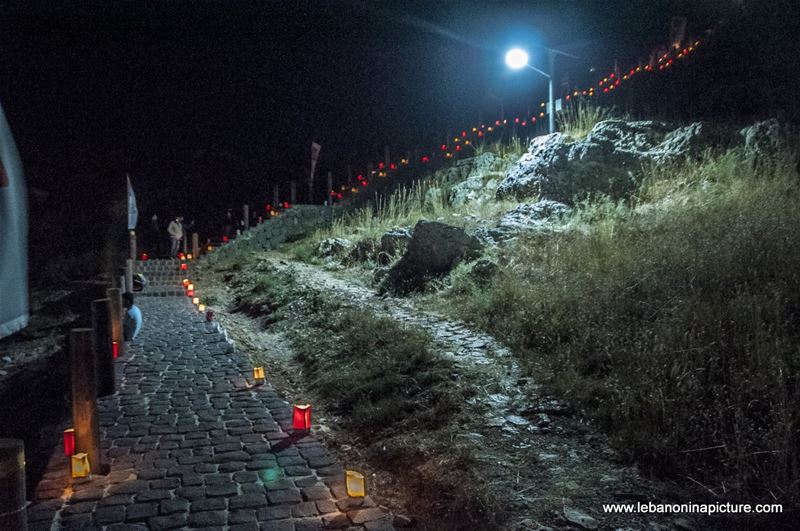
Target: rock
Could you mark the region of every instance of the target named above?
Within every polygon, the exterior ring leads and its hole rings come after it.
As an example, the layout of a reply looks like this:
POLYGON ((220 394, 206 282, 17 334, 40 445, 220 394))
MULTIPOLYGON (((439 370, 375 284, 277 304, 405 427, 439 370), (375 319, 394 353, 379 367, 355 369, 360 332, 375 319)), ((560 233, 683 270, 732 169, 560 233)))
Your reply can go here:
POLYGON ((346 262, 351 263, 355 263, 366 262, 374 259, 376 252, 376 241, 366 238, 358 241, 347 254, 346 258, 346 262))
POLYGON ((440 211, 445 204, 442 190, 438 187, 432 187, 425 190, 424 201, 423 199, 425 209, 431 211, 440 211))
POLYGON ((459 262, 476 258, 482 250, 480 242, 474 237, 467 234, 463 229, 438 222, 431 222, 422 220, 417 223, 405 254, 389 271, 381 284, 381 290, 402 294, 421 289, 429 278, 445 275, 459 262))
POLYGON ((599 524, 598 524, 597 520, 579 509, 568 507, 564 509, 564 516, 567 521, 584 529, 597 529, 599 524))
POLYGON ((352 245, 349 240, 342 238, 328 238, 323 240, 318 244, 317 253, 320 257, 329 258, 335 258, 345 253, 352 245))
POLYGON ((781 152, 788 149, 790 134, 788 128, 780 123, 777 119, 773 118, 764 121, 758 122, 741 130, 739 133, 744 139, 744 145, 745 155, 749 158, 759 160, 773 158, 781 152))
POLYGON ((532 139, 528 152, 510 167, 495 193, 498 198, 514 197, 519 198, 534 196, 566 203, 592 195, 605 194, 614 197, 625 197, 635 186, 634 173, 645 163, 661 164, 699 155, 706 149, 728 147, 733 141, 733 136, 729 131, 700 122, 676 129, 662 122, 607 120, 596 124, 584 140, 574 141, 559 132, 532 139))
POLYGON ((376 286, 381 284, 381 283, 387 275, 391 267, 385 266, 377 266, 373 271, 373 282, 376 286))
POLYGON ((459 163, 464 163, 462 172, 466 174, 465 179, 451 187, 449 201, 451 205, 460 206, 469 202, 489 200, 493 198, 500 182, 492 178, 496 172, 497 165, 502 165, 504 161, 493 153, 488 152, 459 163))
POLYGON ((400 528, 408 528, 413 527, 414 523, 414 519, 408 516, 399 514, 394 516, 393 521, 393 526, 400 528))
POLYGON ((526 419, 517 415, 510 415, 506 417, 506 420, 511 423, 518 426, 526 426, 530 424, 530 422, 526 419))
POLYGON ((407 228, 396 228, 386 232, 381 236, 380 243, 380 253, 386 255, 386 257, 393 257, 398 255, 404 253, 412 236, 411 231, 407 228))

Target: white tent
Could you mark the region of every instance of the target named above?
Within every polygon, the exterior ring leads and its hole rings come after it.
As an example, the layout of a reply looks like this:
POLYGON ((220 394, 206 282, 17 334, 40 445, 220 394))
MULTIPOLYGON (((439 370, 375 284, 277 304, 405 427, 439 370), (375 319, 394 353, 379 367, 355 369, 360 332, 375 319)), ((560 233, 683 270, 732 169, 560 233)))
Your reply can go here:
POLYGON ((28 229, 26 197, 23 168, 1 104, 0 107, 0 338, 7 336, 27 326, 29 317, 27 262, 27 241, 28 229))

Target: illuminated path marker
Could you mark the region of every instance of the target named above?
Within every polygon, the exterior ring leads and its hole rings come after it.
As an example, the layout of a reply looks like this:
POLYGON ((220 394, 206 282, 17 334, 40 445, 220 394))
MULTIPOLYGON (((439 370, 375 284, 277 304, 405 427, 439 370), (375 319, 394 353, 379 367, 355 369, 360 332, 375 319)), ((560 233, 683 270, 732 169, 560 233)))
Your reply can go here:
MULTIPOLYGON (((348 498, 344 471, 313 433, 292 433, 292 406, 281 399, 267 380, 263 385, 248 386, 254 372, 246 355, 235 352, 183 293, 178 266, 174 266, 174 291, 165 292, 155 281, 147 287, 164 296, 136 296, 145 323, 136 342, 126 345, 124 356, 116 362, 118 393, 98 400, 104 458, 111 468, 109 475, 69 480, 69 457, 65 456, 60 434, 43 479, 37 486, 28 514, 29 530, 81 527, 92 529, 160 529, 214 527, 235 530, 303 530, 339 528, 367 530, 392 529, 391 518, 368 498, 348 498)), ((157 278, 161 261, 149 259, 145 268, 152 268, 151 278, 157 278)))

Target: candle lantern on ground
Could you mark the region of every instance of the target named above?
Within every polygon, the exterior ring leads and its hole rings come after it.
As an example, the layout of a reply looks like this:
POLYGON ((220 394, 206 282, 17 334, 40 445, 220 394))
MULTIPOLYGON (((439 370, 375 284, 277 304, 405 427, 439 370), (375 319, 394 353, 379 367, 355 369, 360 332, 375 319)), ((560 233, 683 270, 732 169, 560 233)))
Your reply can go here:
POLYGON ((199 305, 200 301, 199 297, 193 297, 192 299, 192 303, 195 305, 199 305))
POLYGON ((254 367, 253 370, 253 376, 254 380, 263 382, 265 378, 265 373, 263 365, 258 367, 254 367))
POLYGON ((74 428, 69 428, 64 430, 63 435, 64 450, 65 456, 70 457, 75 453, 75 432, 74 428))
POLYGON ((206 307, 204 303, 203 305, 202 303, 198 305, 198 311, 201 313, 205 312, 206 307))
POLYGON ((297 431, 306 431, 311 429, 311 404, 306 404, 304 405, 295 405, 293 415, 293 429, 297 431))
POLYGON ((354 498, 361 498, 365 497, 365 480, 364 475, 356 471, 346 470, 345 476, 347 495, 354 498))
POLYGON ((88 456, 86 453, 78 453, 71 456, 71 474, 72 478, 83 478, 88 477, 91 471, 88 456))
POLYGON ((181 263, 180 269, 183 271, 185 271, 189 268, 188 267, 187 263, 183 262, 185 263, 181 263))
POLYGON ((182 282, 182 284, 184 287, 185 289, 190 283, 190 282, 188 278, 184 278, 182 282))
POLYGON ((113 358, 114 360, 118 359, 119 355, 119 345, 117 341, 112 341, 112 352, 113 358))

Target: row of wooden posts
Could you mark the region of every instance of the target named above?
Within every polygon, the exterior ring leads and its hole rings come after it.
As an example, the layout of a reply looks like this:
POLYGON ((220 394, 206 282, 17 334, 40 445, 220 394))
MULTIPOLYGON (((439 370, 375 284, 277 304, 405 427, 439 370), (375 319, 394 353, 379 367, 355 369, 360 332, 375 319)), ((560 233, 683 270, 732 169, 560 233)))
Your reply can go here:
MULTIPOLYGON (((115 359, 122 356, 124 346, 122 324, 123 317, 122 286, 106 289, 106 297, 91 302, 91 328, 76 328, 71 330, 69 335, 72 411, 72 424, 74 431, 74 453, 85 453, 93 473, 103 475, 108 473, 108 465, 102 463, 100 429, 97 408, 97 398, 113 394, 116 390, 115 359)), ((26 531, 27 527, 24 441, 17 439, 0 439, 0 530, 26 531)), ((132 266, 130 259, 125 274, 120 279, 120 285, 131 288, 132 266)))

